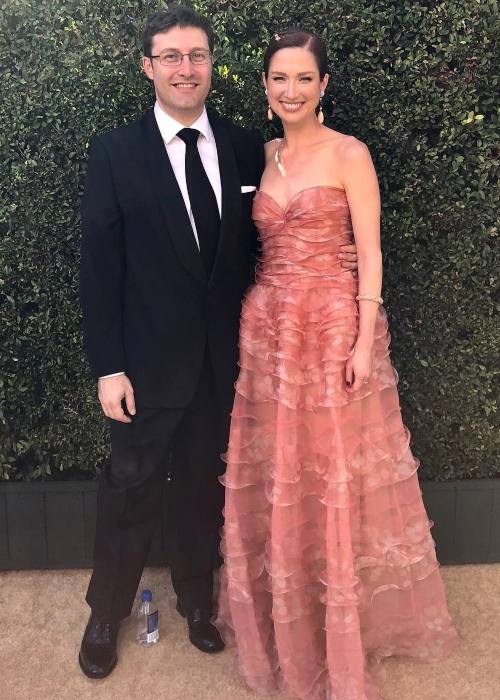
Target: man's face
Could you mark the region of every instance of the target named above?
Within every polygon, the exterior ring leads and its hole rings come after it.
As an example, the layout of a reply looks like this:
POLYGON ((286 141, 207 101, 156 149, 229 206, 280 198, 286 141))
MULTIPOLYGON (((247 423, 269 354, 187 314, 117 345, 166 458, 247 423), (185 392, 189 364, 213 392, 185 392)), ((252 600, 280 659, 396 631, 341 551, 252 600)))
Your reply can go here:
MULTIPOLYGON (((162 65, 159 58, 143 57, 143 68, 148 78, 153 80, 157 99, 161 108, 178 121, 188 126, 194 122, 202 112, 211 84, 212 62, 211 58, 204 64, 193 64, 188 55, 183 55, 181 65, 162 65)), ((185 54, 201 49, 209 50, 208 40, 204 31, 195 27, 175 27, 165 32, 153 36, 151 55, 158 55, 166 51, 176 51, 185 54)))

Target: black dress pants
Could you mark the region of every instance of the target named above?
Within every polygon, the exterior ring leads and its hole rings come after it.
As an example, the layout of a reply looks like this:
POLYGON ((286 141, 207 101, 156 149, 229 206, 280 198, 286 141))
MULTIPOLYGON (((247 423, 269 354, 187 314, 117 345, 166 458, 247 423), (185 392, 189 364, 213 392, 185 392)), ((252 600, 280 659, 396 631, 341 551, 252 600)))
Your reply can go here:
POLYGON ((208 357, 206 357, 196 393, 188 407, 180 409, 161 409, 139 408, 129 425, 110 420, 112 458, 109 469, 103 473, 99 488, 93 572, 86 599, 95 614, 107 618, 122 619, 130 614, 153 536, 163 508, 167 506, 171 540, 169 544, 172 581, 176 594, 187 611, 197 608, 211 610, 213 587, 213 565, 219 540, 224 493, 218 477, 225 470, 220 456, 227 444, 229 421, 227 402, 222 402, 217 394, 208 357), (173 473, 167 489, 163 488, 169 469, 173 473))

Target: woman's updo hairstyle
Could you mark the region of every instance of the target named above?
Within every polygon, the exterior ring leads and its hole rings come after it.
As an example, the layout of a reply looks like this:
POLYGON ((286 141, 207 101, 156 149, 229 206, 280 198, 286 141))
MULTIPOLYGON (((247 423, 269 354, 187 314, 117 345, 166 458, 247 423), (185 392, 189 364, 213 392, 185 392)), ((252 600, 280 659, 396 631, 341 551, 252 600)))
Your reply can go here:
POLYGON ((312 32, 296 28, 291 28, 273 35, 271 41, 264 54, 264 73, 267 79, 272 56, 278 51, 285 48, 307 48, 313 55, 317 64, 321 81, 328 71, 329 73, 327 52, 325 43, 322 38, 312 32))

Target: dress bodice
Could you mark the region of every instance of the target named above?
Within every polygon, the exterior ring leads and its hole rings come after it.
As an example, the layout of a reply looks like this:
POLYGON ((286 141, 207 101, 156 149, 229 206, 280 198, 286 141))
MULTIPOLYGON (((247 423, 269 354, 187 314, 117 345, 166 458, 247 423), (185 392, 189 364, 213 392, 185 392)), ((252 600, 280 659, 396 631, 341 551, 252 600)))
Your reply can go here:
POLYGON ((353 274, 342 268, 337 256, 341 246, 352 243, 353 237, 350 213, 346 195, 343 189, 330 186, 315 186, 298 191, 283 207, 264 191, 258 191, 254 199, 253 218, 260 235, 262 249, 256 271, 257 283, 279 286, 328 286, 339 281, 339 277, 352 282, 353 274))

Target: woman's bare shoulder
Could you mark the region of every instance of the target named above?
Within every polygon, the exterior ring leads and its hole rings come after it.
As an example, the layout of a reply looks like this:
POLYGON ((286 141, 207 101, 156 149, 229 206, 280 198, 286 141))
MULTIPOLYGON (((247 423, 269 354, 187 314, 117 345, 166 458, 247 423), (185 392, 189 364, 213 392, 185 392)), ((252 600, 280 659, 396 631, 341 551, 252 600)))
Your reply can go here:
POLYGON ((337 131, 329 130, 326 146, 323 151, 323 158, 330 164, 333 171, 340 182, 347 188, 347 183, 353 173, 363 174, 364 178, 369 171, 373 171, 373 164, 369 150, 365 143, 353 135, 345 134, 337 131))
POLYGON ((365 143, 353 135, 341 134, 341 138, 338 139, 337 146, 337 152, 340 158, 348 160, 353 160, 364 159, 370 156, 368 148, 365 143))
POLYGON ((325 140, 326 147, 333 150, 338 157, 355 158, 367 153, 368 149, 366 145, 361 140, 354 136, 347 134, 328 128, 327 131, 329 132, 325 140))

